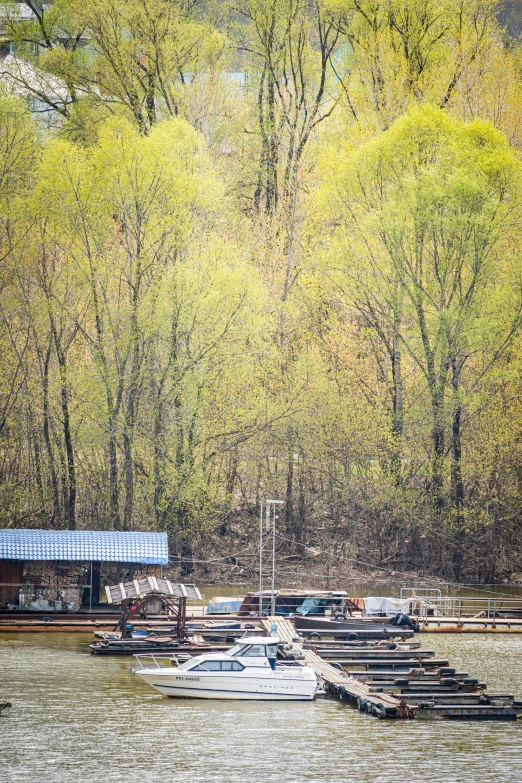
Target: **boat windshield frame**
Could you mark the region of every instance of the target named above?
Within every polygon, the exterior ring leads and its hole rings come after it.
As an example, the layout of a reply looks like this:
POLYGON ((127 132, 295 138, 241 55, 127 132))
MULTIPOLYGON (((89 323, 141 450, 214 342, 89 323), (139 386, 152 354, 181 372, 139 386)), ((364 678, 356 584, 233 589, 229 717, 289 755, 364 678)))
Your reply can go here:
POLYGON ((190 667, 194 664, 195 660, 195 658, 191 658, 186 661, 185 661, 177 667, 178 672, 179 671, 185 671, 190 670, 190 667))

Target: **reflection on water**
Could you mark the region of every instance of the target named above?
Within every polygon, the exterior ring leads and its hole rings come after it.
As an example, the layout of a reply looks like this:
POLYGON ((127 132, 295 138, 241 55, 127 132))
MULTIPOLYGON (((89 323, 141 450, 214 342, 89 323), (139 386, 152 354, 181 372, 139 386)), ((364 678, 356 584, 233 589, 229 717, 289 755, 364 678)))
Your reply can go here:
MULTIPOLYGON (((336 701, 318 700, 314 703, 215 702, 167 699, 128 673, 133 659, 89 656, 89 636, 53 634, 0 635, 0 697, 13 702, 13 707, 0 717, 0 782, 5 783, 142 783, 182 781, 193 783, 288 783, 296 781, 343 781, 421 783, 520 783, 522 759, 522 724, 422 721, 408 723, 378 721, 336 701)), ((460 669, 487 680, 495 689, 522 695, 522 637, 513 635, 426 636, 422 637, 424 647, 436 649, 437 657, 447 657, 460 669)))

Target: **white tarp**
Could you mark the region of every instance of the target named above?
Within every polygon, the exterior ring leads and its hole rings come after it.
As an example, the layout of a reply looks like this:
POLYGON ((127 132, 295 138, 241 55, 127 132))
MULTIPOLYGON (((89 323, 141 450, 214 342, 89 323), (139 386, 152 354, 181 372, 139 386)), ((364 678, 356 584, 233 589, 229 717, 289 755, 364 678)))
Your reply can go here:
POLYGON ((365 597, 364 600, 365 609, 364 614, 368 616, 371 615, 382 615, 391 616, 401 612, 409 614, 411 610, 411 598, 404 599, 385 597, 365 597))

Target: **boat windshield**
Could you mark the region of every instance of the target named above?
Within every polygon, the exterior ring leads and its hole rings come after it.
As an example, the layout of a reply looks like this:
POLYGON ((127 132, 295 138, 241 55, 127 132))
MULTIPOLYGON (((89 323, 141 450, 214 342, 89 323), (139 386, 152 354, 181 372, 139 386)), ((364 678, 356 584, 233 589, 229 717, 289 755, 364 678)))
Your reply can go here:
POLYGON ((245 645, 238 644, 233 647, 225 652, 226 655, 232 656, 232 657, 237 655, 239 651, 243 649, 245 645))
POLYGON ((238 644, 226 652, 227 655, 234 657, 238 657, 242 656, 247 657, 266 657, 266 648, 264 644, 252 644, 250 645, 238 644))

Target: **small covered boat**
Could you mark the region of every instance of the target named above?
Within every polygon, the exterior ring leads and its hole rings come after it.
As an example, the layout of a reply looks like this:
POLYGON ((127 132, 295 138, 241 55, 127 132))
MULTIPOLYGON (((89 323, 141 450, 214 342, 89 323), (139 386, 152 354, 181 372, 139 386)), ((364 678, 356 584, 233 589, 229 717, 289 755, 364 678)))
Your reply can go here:
POLYGON ((244 596, 226 597, 220 597, 218 596, 211 599, 210 600, 207 607, 207 614, 237 614, 244 600, 244 596))
POLYGON ((311 667, 295 662, 282 663, 276 660, 278 639, 274 637, 244 637, 231 649, 222 653, 207 653, 197 656, 175 668, 163 666, 152 656, 152 664, 143 665, 143 656, 137 655, 139 667, 130 671, 167 696, 213 699, 254 700, 314 700, 318 684, 316 676, 311 667))

